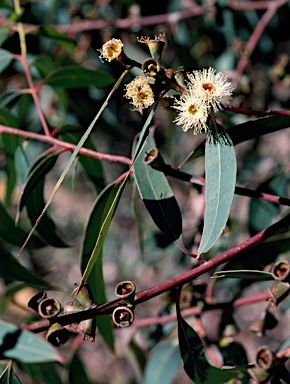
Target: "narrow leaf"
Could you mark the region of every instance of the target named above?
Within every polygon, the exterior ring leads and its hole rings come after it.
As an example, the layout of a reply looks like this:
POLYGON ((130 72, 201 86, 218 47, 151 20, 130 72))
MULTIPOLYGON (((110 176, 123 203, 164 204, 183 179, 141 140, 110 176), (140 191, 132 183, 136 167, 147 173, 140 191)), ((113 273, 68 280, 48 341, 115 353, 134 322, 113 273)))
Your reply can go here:
MULTIPOLYGON (((103 169, 102 162, 98 159, 83 155, 79 154, 78 158, 87 176, 92 182, 96 190, 97 194, 101 192, 105 187, 105 179, 103 169)), ((70 143, 77 144, 81 138, 82 134, 79 128, 75 126, 71 125, 66 125, 61 128, 59 133, 63 141, 70 142, 70 143)), ((96 151, 96 148, 90 138, 85 142, 84 147, 96 151)))
MULTIPOLYGON (((280 206, 276 204, 270 202, 257 199, 251 199, 249 210, 249 228, 251 236, 253 236, 267 227, 271 225, 276 216, 278 215, 281 210, 280 206)), ((279 172, 274 175, 270 178, 258 186, 256 190, 262 192, 280 196, 284 196, 287 195, 287 187, 288 181, 287 177, 283 171, 283 173, 279 172)))
POLYGON ((265 281, 274 280, 273 276, 271 273, 257 270, 258 271, 252 270, 235 270, 229 271, 231 270, 223 271, 216 271, 213 277, 214 278, 236 278, 253 280, 258 281, 265 281))
POLYGON ((179 349, 178 345, 173 345, 172 343, 167 342, 158 345, 149 356, 149 357, 145 366, 143 384, 171 384, 178 371, 181 367, 181 361, 179 349))
MULTIPOLYGON (((15 222, 4 207, 0 201, 0 218, 1 216, 0 225, 0 239, 13 245, 20 247, 23 243, 28 235, 28 232, 23 229, 19 226, 15 226, 15 222)), ((27 244, 27 249, 37 249, 46 246, 47 244, 39 238, 37 236, 33 235, 27 244)))
POLYGON ((12 57, 11 52, 7 51, 8 50, 2 49, 0 47, 0 73, 2 72, 8 67, 12 60, 12 57))
POLYGON ((99 111, 83 135, 78 144, 74 150, 68 162, 65 167, 54 188, 47 202, 29 234, 27 238, 19 252, 19 255, 24 248, 41 220, 45 214, 47 210, 58 190, 68 172, 76 157, 80 149, 84 144, 92 131, 95 124, 99 118, 106 107, 110 99, 117 88, 118 88, 126 74, 129 74, 130 68, 123 72, 106 99, 99 111))
POLYGON ((61 362, 62 358, 53 347, 49 343, 30 332, 19 329, 18 327, 12 324, 0 321, 0 359, 11 359, 25 363, 51 362, 56 361, 61 362))
POLYGON ((108 185, 97 198, 85 232, 81 254, 81 270, 83 271, 82 282, 86 282, 92 272, 94 266, 101 254, 105 238, 117 206, 125 184, 124 180, 120 179, 108 185))
POLYGON ((202 342, 197 334, 180 315, 180 311, 177 311, 178 325, 178 332, 180 352, 183 360, 184 368, 189 377, 193 380, 195 384, 223 384, 232 379, 236 378, 240 375, 240 371, 233 369, 220 369, 209 364, 204 355, 202 354, 203 348, 202 342))
POLYGON ((11 363, 8 363, 8 364, 5 369, 2 373, 0 377, 0 384, 21 384, 20 380, 19 379, 15 373, 13 369, 13 367, 11 363))
POLYGON ((114 80, 112 76, 106 72, 100 71, 90 70, 76 66, 65 67, 59 68, 50 73, 44 80, 45 83, 50 85, 54 87, 73 88, 79 88, 86 87, 94 85, 99 88, 106 87, 112 84, 114 80))
POLYGON ((180 210, 176 200, 165 175, 161 172, 154 169, 143 161, 146 154, 151 148, 156 148, 156 144, 154 138, 154 130, 150 128, 149 134, 144 145, 137 158, 134 165, 134 176, 141 197, 147 209, 158 228, 170 239, 173 241, 179 237, 182 231, 182 222, 180 210))
MULTIPOLYGON (((23 187, 21 198, 19 204, 18 213, 26 206, 28 216, 32 224, 36 222, 45 205, 44 198, 44 193, 45 177, 55 164, 58 158, 58 154, 54 153, 48 156, 40 156, 32 166, 26 181, 23 187)), ((43 239, 50 245, 56 247, 68 247, 68 246, 59 235, 57 228, 53 220, 45 213, 42 220, 39 224, 37 230, 43 239)))
POLYGON ((236 162, 235 151, 231 139, 224 130, 217 140, 209 136, 206 141, 205 156, 206 188, 205 196, 206 204, 204 227, 201 242, 198 250, 198 254, 206 253, 215 243, 221 235, 226 225, 228 218, 234 194, 236 179, 236 162))
POLYGON ((48 283, 37 275, 30 271, 20 264, 18 260, 0 243, 0 276, 6 279, 10 279, 27 283, 30 286, 36 287, 42 289, 56 289, 53 287, 48 283))
MULTIPOLYGON (((270 116, 266 117, 259 118, 255 120, 251 120, 241 124, 228 128, 227 131, 232 140, 234 145, 256 138, 263 135, 275 132, 282 129, 289 128, 290 126, 290 116, 270 116)), ((197 157, 203 156, 205 152, 205 142, 202 142, 186 159, 183 164, 185 164, 197 157)))

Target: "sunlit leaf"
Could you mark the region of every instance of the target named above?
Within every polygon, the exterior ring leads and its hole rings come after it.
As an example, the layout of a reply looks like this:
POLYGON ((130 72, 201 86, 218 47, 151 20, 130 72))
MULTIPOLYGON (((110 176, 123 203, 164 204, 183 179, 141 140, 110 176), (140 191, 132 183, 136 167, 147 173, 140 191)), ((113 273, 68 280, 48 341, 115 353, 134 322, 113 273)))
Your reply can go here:
POLYGON ((165 175, 161 172, 154 169, 149 165, 144 163, 144 158, 147 152, 153 148, 156 148, 156 144, 154 138, 154 130, 151 129, 148 137, 134 164, 134 176, 141 197, 147 209, 158 228, 170 239, 174 241, 179 237, 182 231, 182 222, 180 210, 176 200, 165 175))
POLYGON ((0 243, 0 276, 6 279, 10 279, 27 283, 30 286, 36 287, 42 289, 51 289, 55 288, 38 276, 21 265, 17 259, 0 243))
POLYGON ((18 327, 12 324, 0 321, 0 343, 1 347, 0 354, 0 359, 11 359, 25 363, 31 363, 48 362, 57 361, 61 362, 62 360, 60 356, 50 343, 30 332, 19 329, 18 327))
POLYGON ((79 67, 80 66, 71 66, 59 68, 50 73, 44 80, 45 83, 50 85, 54 87, 73 88, 78 88, 87 87, 93 85, 99 88, 106 87, 112 84, 114 80, 112 76, 105 72, 97 70, 94 71, 79 67))
POLYGON ((226 225, 228 218, 234 194, 236 179, 236 171, 237 171, 235 151, 230 138, 226 132, 222 132, 222 137, 216 140, 210 136, 207 138, 205 152, 205 166, 206 188, 205 196, 206 204, 204 225, 201 242, 198 250, 198 254, 206 253, 215 243, 221 235, 226 225))
POLYGON ((158 346, 151 352, 145 366, 144 373, 143 384, 171 384, 178 371, 181 366, 181 362, 180 353, 178 345, 174 345, 169 342, 158 344, 158 346))

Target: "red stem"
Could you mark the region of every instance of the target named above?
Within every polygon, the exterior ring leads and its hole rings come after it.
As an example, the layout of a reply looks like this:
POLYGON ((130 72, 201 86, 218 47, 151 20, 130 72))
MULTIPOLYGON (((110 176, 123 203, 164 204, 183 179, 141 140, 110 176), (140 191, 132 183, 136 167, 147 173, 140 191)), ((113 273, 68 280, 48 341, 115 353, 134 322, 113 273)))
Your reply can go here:
MULTIPOLYGON (((283 229, 290 225, 290 213, 288 215, 276 223, 267 228, 256 235, 233 248, 225 252, 189 271, 181 275, 167 281, 137 293, 135 297, 135 305, 140 304, 170 290, 181 286, 219 266, 231 260, 264 241, 268 239, 283 229)), ((118 299, 113 301, 96 306, 78 313, 59 316, 50 321, 66 325, 78 322, 83 320, 110 313, 119 306, 125 304, 123 300, 118 299)), ((41 320, 41 321, 27 325, 23 325, 22 329, 38 332, 46 330, 52 323, 48 320, 41 320)), ((251 298, 243 298, 237 300, 233 306, 236 307, 254 302, 255 300, 251 301, 251 298)), ((268 298, 264 292, 260 296, 259 300, 263 300, 268 298)))
POLYGON ((268 8, 259 21, 256 26, 251 36, 245 46, 245 50, 246 54, 241 57, 237 65, 236 70, 235 77, 232 83, 234 87, 235 87, 242 75, 248 62, 248 59, 257 45, 263 33, 269 22, 275 14, 280 7, 288 2, 288 0, 278 0, 269 2, 268 8))
MULTIPOLYGON (((70 150, 75 150, 76 145, 62 141, 51 136, 47 136, 31 132, 23 131, 18 129, 0 125, 0 134, 4 133, 9 134, 20 136, 31 139, 37 140, 51 144, 54 146, 61 147, 70 150)), ((95 158, 106 161, 118 162, 124 164, 131 165, 131 159, 123 156, 111 155, 106 154, 102 153, 92 150, 84 148, 80 148, 79 153, 95 158)))

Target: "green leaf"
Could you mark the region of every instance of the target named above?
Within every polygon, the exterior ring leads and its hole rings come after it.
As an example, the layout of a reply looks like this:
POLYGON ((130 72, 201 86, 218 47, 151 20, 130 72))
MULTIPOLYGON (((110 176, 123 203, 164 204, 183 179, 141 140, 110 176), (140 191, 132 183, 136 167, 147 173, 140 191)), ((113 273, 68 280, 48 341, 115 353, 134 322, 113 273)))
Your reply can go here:
POLYGON ((75 50, 75 43, 71 40, 68 37, 68 35, 57 30, 50 26, 41 26, 37 31, 38 34, 45 37, 50 38, 56 43, 57 43, 65 47, 71 51, 73 51, 74 48, 75 50))
POLYGON ((1 27, 0 32, 0 47, 9 37, 9 28, 5 27, 1 27))
POLYGON ((51 57, 44 55, 40 55, 36 57, 33 64, 39 70, 42 75, 46 76, 48 75, 56 69, 57 67, 55 63, 52 59, 51 57))
POLYGON ((56 289, 48 283, 37 275, 30 271, 20 264, 18 260, 0 243, 0 261, 1 259, 0 268, 0 276, 6 279, 10 279, 24 282, 31 286, 36 287, 42 289, 56 289))
POLYGON ((11 52, 7 51, 8 50, 2 49, 0 47, 0 73, 2 72, 8 67, 12 60, 12 56, 11 52))
MULTIPOLYGON (((106 302, 105 289, 103 278, 102 265, 102 250, 106 235, 120 198, 124 185, 124 181, 118 180, 108 185, 108 186, 100 193, 95 202, 84 232, 81 248, 81 270, 83 274, 83 282, 88 282, 92 290, 95 302, 99 304, 106 302)), ((102 316, 102 320, 98 321, 97 318, 97 325, 108 346, 113 350, 114 348, 114 344, 111 320, 106 316, 102 316)))
POLYGON ((182 318, 178 312, 178 332, 180 352, 183 360, 184 368, 189 377, 193 380, 195 384, 223 384, 232 379, 236 378, 240 375, 240 371, 233 369, 220 369, 210 365, 202 353, 203 349, 203 345, 198 335, 182 318))
MULTIPOLYGON (((0 225, 0 239, 13 245, 21 247, 26 238, 29 234, 25 230, 18 226, 16 226, 14 221, 0 202, 0 218, 1 216, 0 225)), ((27 244, 27 249, 38 249, 47 245, 39 238, 37 236, 33 235, 27 244)))
POLYGON ((177 202, 172 191, 165 175, 161 172, 154 169, 149 165, 144 163, 143 159, 147 152, 153 148, 156 148, 156 144, 154 138, 154 130, 150 128, 149 134, 142 149, 137 158, 134 165, 134 176, 141 197, 147 209, 158 228, 170 239, 173 241, 179 237, 182 231, 182 222, 180 210, 177 202))
MULTIPOLYGON (((49 75, 52 72, 57 69, 57 65, 51 58, 51 57, 44 55, 38 55, 34 61, 34 65, 44 77, 49 75)), ((57 101, 63 112, 64 113, 66 113, 68 106, 68 97, 67 92, 64 88, 60 87, 54 87, 54 92, 56 93, 57 97, 57 101)))
POLYGON ((79 383, 86 384, 90 384, 92 383, 89 378, 87 374, 86 370, 83 364, 78 355, 79 354, 74 354, 73 358, 72 359, 69 364, 68 371, 68 379, 67 384, 81 384, 79 383))
MULTIPOLYGON (((101 192, 105 187, 105 181, 102 163, 99 159, 94 158, 84 155, 79 154, 78 158, 85 172, 88 177, 92 182, 96 190, 97 194, 101 192)), ((71 125, 65 125, 60 130, 59 134, 64 141, 74 144, 77 144, 81 138, 82 134, 79 128, 75 126, 71 125)), ((83 147, 96 151, 96 149, 93 143, 89 138, 85 143, 83 147)))
POLYGON ((203 232, 201 242, 198 251, 198 255, 205 253, 212 247, 222 234, 227 222, 234 194, 236 179, 236 160, 235 151, 230 138, 225 131, 216 139, 208 136, 206 143, 205 154, 205 166, 206 188, 205 196, 206 204, 204 224, 203 232))
POLYGON ((13 370, 13 368, 12 364, 9 363, 6 367, 4 371, 2 373, 0 377, 0 384, 21 384, 20 380, 19 379, 13 370))
POLYGON ((69 160, 66 165, 54 188, 45 205, 35 224, 29 234, 27 238, 20 251, 20 254, 30 237, 38 225, 39 222, 45 214, 59 188, 72 165, 80 149, 84 144, 88 138, 94 126, 104 110, 108 104, 109 101, 115 91, 120 85, 123 79, 129 71, 127 68, 122 74, 118 80, 109 94, 91 123, 85 132, 71 155, 69 160))
POLYGON ((112 76, 105 72, 101 71, 96 71, 90 70, 76 66, 65 67, 59 68, 50 73, 44 80, 45 83, 50 85, 54 87, 73 88, 77 88, 88 87, 94 85, 99 88, 106 87, 112 84, 114 80, 112 76))
MULTIPOLYGON (((261 231, 272 224, 273 220, 279 213, 281 209, 279 205, 270 202, 257 199, 251 199, 249 210, 249 227, 251 236, 253 236, 257 233, 261 231)), ((257 191, 276 195, 281 196, 287 195, 287 187, 288 181, 286 175, 280 172, 264 182, 256 189, 257 191)))
POLYGON ((251 120, 245 123, 237 125, 228 129, 227 132, 231 137, 234 145, 253 139, 266 134, 275 132, 275 131, 283 129, 290 127, 290 116, 268 116, 270 117, 265 117, 254 120, 251 120))
POLYGON ((32 383, 35 384, 39 383, 44 384, 63 384, 63 380, 58 376, 60 376, 58 372, 59 371, 59 367, 57 363, 40 363, 34 364, 36 363, 32 364, 21 364, 21 369, 30 376, 31 380, 32 383))
MULTIPOLYGON (((7 176, 6 186, 5 203, 6 208, 9 205, 11 198, 16 182, 17 178, 15 166, 15 153, 19 145, 19 136, 13 135, 3 133, 1 136, 3 144, 3 148, 5 152, 5 169, 7 176)), ((19 127, 19 122, 16 116, 8 110, 4 108, 0 108, 0 123, 7 126, 17 128, 19 127)))
MULTIPOLYGON (((47 156, 40 156, 34 163, 31 168, 28 176, 23 188, 21 198, 19 203, 18 212, 22 212, 21 211, 25 205, 28 215, 32 225, 36 222, 45 205, 44 200, 44 192, 45 176, 54 166, 58 158, 58 154, 54 153, 47 156)), ((56 226, 52 219, 45 213, 38 225, 37 230, 43 239, 50 245, 56 247, 69 247, 58 234, 56 226)))
MULTIPOLYGON (((251 120, 247 122, 231 127, 226 131, 231 138, 234 145, 256 138, 263 135, 275 132, 282 129, 289 128, 290 126, 290 116, 270 116, 266 117, 263 117, 255 120, 251 120)), ((205 142, 202 142, 187 158, 184 164, 194 159, 204 155, 205 151, 205 142)))
POLYGON ((62 358, 52 346, 43 339, 30 332, 19 329, 18 327, 12 324, 0 321, 0 359, 11 359, 25 363, 33 363, 57 361, 61 363, 62 358))
POLYGON ((166 342, 158 345, 152 352, 149 357, 145 366, 143 384, 171 384, 173 380, 181 366, 181 361, 179 349, 178 345, 174 345, 170 342, 166 342))
POLYGON ((273 276, 271 273, 257 270, 258 271, 252 270, 235 270, 229 271, 231 270, 223 271, 216 271, 213 277, 214 278, 234 278, 247 279, 257 281, 265 281, 274 280, 273 276))

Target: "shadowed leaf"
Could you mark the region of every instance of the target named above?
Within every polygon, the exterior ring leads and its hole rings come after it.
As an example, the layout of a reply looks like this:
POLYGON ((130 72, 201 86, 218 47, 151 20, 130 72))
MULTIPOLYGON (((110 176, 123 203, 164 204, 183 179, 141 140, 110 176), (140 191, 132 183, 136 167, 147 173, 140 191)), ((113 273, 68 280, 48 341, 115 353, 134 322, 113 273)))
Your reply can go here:
POLYGON ((0 322, 0 359, 11 359, 25 363, 31 363, 48 362, 57 361, 61 362, 62 360, 60 356, 57 352, 51 345, 51 344, 30 332, 19 329, 18 327, 12 324, 4 322, 0 322))
POLYGON ((163 173, 154 169, 149 165, 143 162, 146 152, 157 146, 154 139, 154 130, 151 129, 148 137, 134 164, 134 176, 141 197, 147 209, 156 225, 167 237, 173 241, 179 237, 182 231, 182 222, 180 210, 166 177, 163 173))

